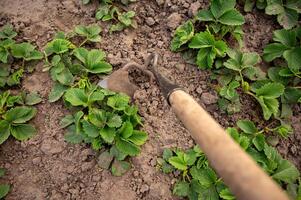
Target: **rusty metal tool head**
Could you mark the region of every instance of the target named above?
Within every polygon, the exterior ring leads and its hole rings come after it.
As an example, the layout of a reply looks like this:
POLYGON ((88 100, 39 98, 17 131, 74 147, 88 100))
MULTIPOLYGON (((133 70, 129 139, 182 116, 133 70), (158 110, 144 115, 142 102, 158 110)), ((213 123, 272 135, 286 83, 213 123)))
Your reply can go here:
POLYGON ((151 53, 146 59, 143 65, 140 65, 134 62, 128 63, 120 69, 114 72, 106 78, 99 82, 98 85, 104 88, 112 90, 116 92, 121 92, 133 97, 135 92, 138 88, 138 86, 131 82, 129 77, 130 75, 130 71, 135 69, 140 71, 149 77, 150 82, 153 82, 155 78, 160 87, 163 94, 167 101, 168 101, 169 96, 172 92, 181 88, 170 81, 160 74, 157 68, 158 62, 159 57, 157 53, 151 53))

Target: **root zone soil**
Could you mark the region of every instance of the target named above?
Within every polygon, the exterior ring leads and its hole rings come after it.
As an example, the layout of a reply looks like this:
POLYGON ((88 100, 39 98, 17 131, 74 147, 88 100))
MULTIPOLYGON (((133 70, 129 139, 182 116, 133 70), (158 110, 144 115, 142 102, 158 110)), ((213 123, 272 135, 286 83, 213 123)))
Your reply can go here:
MULTIPOLYGON (((0 146, 0 166, 8 169, 5 177, 1 181, 9 183, 13 186, 6 199, 21 199, 25 200, 40 199, 132 199, 177 199, 171 194, 170 189, 175 180, 172 176, 165 175, 156 169, 156 158, 160 156, 164 148, 177 147, 186 149, 195 145, 189 134, 179 122, 163 98, 156 84, 138 81, 140 88, 134 96, 134 102, 138 105, 145 124, 143 128, 149 135, 149 140, 142 148, 142 153, 132 159, 133 167, 127 174, 121 177, 113 177, 109 171, 102 170, 97 166, 96 153, 87 146, 67 144, 64 140, 64 132, 59 126, 59 120, 68 113, 61 102, 51 104, 46 100, 52 85, 52 81, 47 73, 42 72, 43 62, 37 65, 34 73, 24 78, 22 85, 23 89, 30 91, 38 91, 43 97, 43 102, 37 106, 38 110, 34 123, 38 129, 38 134, 29 141, 21 143, 12 139, 0 146)), ((40 50, 52 38, 56 31, 61 30, 67 32, 73 29, 76 25, 96 23, 103 27, 103 41, 96 46, 106 51, 110 62, 116 70, 126 62, 132 60, 141 64, 148 52, 156 49, 163 59, 161 68, 165 75, 186 89, 202 105, 225 127, 233 125, 239 119, 250 119, 257 122, 259 114, 256 103, 247 98, 242 98, 242 112, 229 116, 220 112, 216 104, 217 95, 211 87, 209 72, 199 70, 194 66, 187 65, 179 54, 170 52, 169 46, 173 30, 190 16, 197 7, 203 8, 208 7, 208 1, 181 0, 166 1, 142 0, 130 5, 130 9, 135 11, 138 24, 138 29, 128 29, 119 33, 109 34, 106 24, 95 21, 94 14, 98 5, 94 3, 85 6, 78 0, 45 0, 41 1, 23 0, 0 0, 0 26, 11 22, 19 33, 18 40, 25 39, 36 43, 40 50)), ((260 53, 265 45, 269 42, 276 25, 273 19, 256 12, 245 14, 244 36, 245 48, 260 53)), ((281 154, 301 169, 301 106, 295 106, 292 122, 295 132, 289 139, 281 141, 277 147, 281 154)))

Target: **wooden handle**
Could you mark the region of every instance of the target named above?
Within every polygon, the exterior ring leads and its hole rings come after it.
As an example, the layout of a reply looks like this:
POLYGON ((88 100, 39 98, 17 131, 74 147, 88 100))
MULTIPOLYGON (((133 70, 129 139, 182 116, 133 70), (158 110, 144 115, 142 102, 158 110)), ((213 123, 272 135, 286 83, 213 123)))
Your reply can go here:
POLYGON ((169 97, 169 101, 178 118, 181 120, 192 136, 199 145, 206 155, 211 165, 238 199, 251 200, 288 200, 287 195, 257 164, 224 130, 193 98, 182 90, 176 90, 169 97))

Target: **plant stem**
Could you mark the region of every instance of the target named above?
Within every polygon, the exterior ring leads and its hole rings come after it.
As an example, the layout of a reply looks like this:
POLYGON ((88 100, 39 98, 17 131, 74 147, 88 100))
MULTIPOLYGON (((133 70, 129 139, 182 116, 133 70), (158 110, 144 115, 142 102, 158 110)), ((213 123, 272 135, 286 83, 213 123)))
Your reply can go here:
POLYGON ((88 40, 88 38, 87 38, 78 46, 80 47, 85 44, 88 40))

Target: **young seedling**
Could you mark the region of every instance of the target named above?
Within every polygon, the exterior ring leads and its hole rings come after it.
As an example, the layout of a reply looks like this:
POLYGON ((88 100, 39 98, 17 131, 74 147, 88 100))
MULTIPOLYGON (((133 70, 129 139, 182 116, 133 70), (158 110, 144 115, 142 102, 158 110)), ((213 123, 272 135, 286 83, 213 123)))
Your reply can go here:
POLYGON ((35 108, 27 106, 25 105, 33 105, 37 104, 41 102, 41 98, 35 93, 21 95, 11 95, 9 91, 5 91, 0 94, 0 125, 1 129, 0 138, 0 144, 4 143, 9 137, 11 135, 16 139, 22 141, 26 140, 32 137, 36 133, 36 129, 32 125, 27 123, 29 121, 35 116, 37 111, 35 108))

